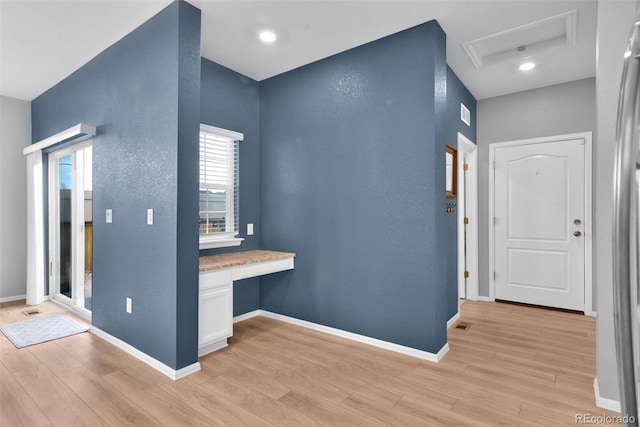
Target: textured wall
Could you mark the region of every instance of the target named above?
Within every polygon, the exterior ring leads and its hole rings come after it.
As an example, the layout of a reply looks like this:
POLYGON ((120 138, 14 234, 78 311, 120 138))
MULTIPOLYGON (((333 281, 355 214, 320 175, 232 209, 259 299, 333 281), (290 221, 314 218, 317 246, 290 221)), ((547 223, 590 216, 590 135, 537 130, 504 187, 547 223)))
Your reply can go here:
MULTIPOLYGON (((259 131, 259 88, 257 82, 229 69, 203 58, 201 77, 201 123, 223 128, 243 133, 245 138, 240 147, 240 237, 245 239, 239 247, 203 250, 199 251, 201 255, 260 249, 260 150, 259 131), (249 222, 254 224, 254 236, 246 236, 246 226, 249 222)), ((234 315, 240 315, 260 308, 259 293, 259 278, 254 278, 234 282, 234 315)))
POLYGON ((22 296, 26 295, 27 224, 26 173, 26 160, 23 154, 23 149, 31 143, 31 111, 30 102, 2 96, 0 100, 0 276, 0 299, 22 296))
POLYGON ((581 132, 595 131, 595 78, 591 78, 478 101, 477 111, 478 117, 478 200, 479 230, 479 296, 488 296, 491 270, 489 266, 489 166, 489 144, 508 141, 581 132))
POLYGON ((175 2, 32 102, 32 125, 34 142, 81 122, 98 126, 98 134, 94 139, 94 227, 93 324, 176 370, 197 361, 197 286, 198 135, 200 67, 199 42, 201 12, 184 2, 175 2), (146 226, 146 208, 154 208, 155 225, 146 226), (113 209, 113 224, 101 222, 106 208, 113 209), (125 297, 133 298, 133 314, 125 313, 125 297))
POLYGON ((260 83, 261 198, 260 207, 261 245, 271 249, 297 252, 296 270, 263 277, 261 281, 261 307, 267 310, 435 353, 446 343, 446 305, 448 278, 442 254, 455 240, 446 237, 444 174, 446 94, 445 36, 436 21, 427 23, 267 80, 260 83))
MULTIPOLYGON (((447 66, 447 118, 445 130, 446 134, 445 139, 446 144, 457 147, 458 132, 461 133, 472 141, 476 143, 476 100, 452 70, 447 66), (461 120, 460 104, 462 103, 470 110, 471 122, 470 127, 461 120)), ((442 254, 442 262, 446 263, 445 271, 447 276, 446 283, 450 285, 447 289, 447 316, 451 319, 458 311, 458 304, 457 245, 447 245, 447 252, 442 254)), ((448 215, 445 224, 448 236, 457 242, 457 215, 463 215, 456 207, 456 215, 448 215)), ((458 199, 452 199, 448 201, 457 204, 458 199)))

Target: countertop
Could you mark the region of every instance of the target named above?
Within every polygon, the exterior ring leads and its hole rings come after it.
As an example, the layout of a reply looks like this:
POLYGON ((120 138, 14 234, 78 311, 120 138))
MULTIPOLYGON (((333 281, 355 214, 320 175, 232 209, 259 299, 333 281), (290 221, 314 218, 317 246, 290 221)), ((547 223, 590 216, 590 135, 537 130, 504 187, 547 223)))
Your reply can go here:
POLYGON ((199 271, 202 272, 239 266, 283 259, 295 257, 295 253, 271 251, 267 250, 251 250, 217 255, 203 256, 199 257, 199 271))

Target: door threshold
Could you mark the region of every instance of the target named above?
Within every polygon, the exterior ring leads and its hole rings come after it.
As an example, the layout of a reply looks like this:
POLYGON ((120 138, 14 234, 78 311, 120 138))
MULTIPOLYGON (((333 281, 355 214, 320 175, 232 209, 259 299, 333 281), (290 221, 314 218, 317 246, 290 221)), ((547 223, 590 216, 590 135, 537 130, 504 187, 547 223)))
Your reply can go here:
POLYGON ((70 312, 76 316, 92 324, 92 313, 85 309, 81 309, 74 307, 68 305, 54 299, 53 297, 48 300, 70 312))
POLYGON ((500 303, 507 304, 516 305, 535 308, 544 309, 552 311, 579 314, 583 315, 586 313, 581 310, 575 310, 548 306, 512 301, 507 300, 495 299, 495 303, 500 303))

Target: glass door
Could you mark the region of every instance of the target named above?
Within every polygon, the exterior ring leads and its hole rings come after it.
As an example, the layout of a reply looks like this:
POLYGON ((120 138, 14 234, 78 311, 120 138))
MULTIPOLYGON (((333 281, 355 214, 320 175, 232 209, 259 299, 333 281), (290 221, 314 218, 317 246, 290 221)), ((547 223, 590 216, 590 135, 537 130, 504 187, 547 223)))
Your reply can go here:
POLYGON ((89 142, 51 153, 49 157, 49 259, 50 297, 55 301, 65 304, 84 317, 90 317, 92 297, 92 148, 89 142))

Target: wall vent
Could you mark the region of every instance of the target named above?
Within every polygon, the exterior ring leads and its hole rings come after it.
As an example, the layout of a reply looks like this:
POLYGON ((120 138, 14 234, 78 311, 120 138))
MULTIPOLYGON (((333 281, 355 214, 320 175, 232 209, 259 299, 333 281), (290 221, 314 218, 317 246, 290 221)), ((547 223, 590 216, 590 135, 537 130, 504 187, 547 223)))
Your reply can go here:
POLYGON ((461 119, 467 126, 471 126, 470 119, 470 111, 465 105, 461 103, 460 106, 461 115, 461 119))
POLYGON ((504 31, 461 44, 476 69, 489 64, 504 62, 510 60, 516 60, 555 47, 565 45, 572 45, 576 44, 577 20, 577 9, 504 31))

